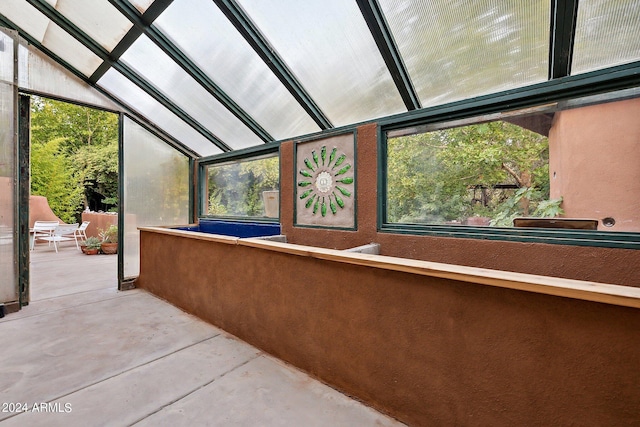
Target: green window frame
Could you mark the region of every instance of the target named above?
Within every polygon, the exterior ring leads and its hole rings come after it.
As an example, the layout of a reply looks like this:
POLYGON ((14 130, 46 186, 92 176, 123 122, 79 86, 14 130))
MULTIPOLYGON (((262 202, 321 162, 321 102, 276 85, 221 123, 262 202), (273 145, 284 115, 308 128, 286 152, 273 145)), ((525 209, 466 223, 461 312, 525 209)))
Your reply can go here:
MULTIPOLYGON (((198 177, 200 184, 198 193, 198 217, 202 218, 240 221, 263 222, 279 222, 279 213, 267 212, 264 207, 264 199, 260 196, 253 195, 251 200, 236 200, 229 204, 223 191, 212 195, 210 191, 210 178, 209 169, 213 168, 233 174, 242 174, 241 170, 234 170, 234 168, 249 164, 275 158, 277 162, 277 181, 276 185, 268 184, 263 190, 279 191, 280 183, 279 143, 269 143, 264 145, 199 159, 198 177), (211 195, 217 199, 218 212, 210 212, 210 201, 211 195), (249 204, 250 208, 243 211, 237 206, 249 204), (256 209, 262 211, 261 215, 256 215, 256 209)), ((253 174, 252 168, 244 169, 245 173, 253 174)), ((268 165, 269 172, 273 173, 273 165, 268 165)), ((236 182, 241 187, 245 184, 236 182)), ((220 180, 222 184, 226 180, 220 180)))
POLYGON ((581 230, 554 228, 519 228, 442 224, 414 223, 403 223, 390 221, 388 213, 389 200, 387 192, 389 179, 388 174, 389 160, 387 155, 389 147, 389 135, 399 135, 404 129, 408 134, 439 130, 495 120, 542 109, 557 111, 608 102, 640 97, 640 87, 615 92, 595 95, 581 98, 577 97, 545 103, 540 107, 530 105, 521 110, 507 109, 504 105, 487 103, 486 108, 465 108, 478 103, 478 99, 428 111, 422 118, 401 117, 380 122, 378 128, 378 165, 379 169, 378 180, 378 231, 388 233, 445 237, 511 241, 632 249, 640 249, 640 232, 618 231, 581 230))

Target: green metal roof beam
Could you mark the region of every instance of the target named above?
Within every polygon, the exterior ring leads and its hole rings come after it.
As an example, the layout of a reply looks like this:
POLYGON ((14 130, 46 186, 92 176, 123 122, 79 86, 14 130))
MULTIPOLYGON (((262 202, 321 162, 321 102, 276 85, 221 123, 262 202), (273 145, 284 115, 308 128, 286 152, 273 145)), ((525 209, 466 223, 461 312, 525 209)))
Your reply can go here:
POLYGON ((231 148, 205 127, 183 110, 178 107, 156 88, 147 82, 126 65, 111 58, 108 52, 101 46, 50 5, 42 0, 26 0, 33 6, 72 36, 104 61, 110 62, 113 68, 117 70, 177 116, 223 151, 231 151, 231 148))
POLYGON ((554 79, 570 75, 577 18, 578 6, 579 0, 551 0, 551 19, 550 38, 549 61, 549 79, 554 79))
MULTIPOLYGON (((136 110, 112 94, 95 85, 83 74, 61 58, 40 43, 34 38, 28 34, 22 32, 19 27, 5 17, 0 14, 0 25, 13 29, 19 32, 20 36, 32 45, 37 48, 74 75, 114 102, 134 112, 136 110)), ((188 157, 200 157, 200 154, 194 151, 161 129, 155 124, 146 119, 131 113, 125 113, 136 122, 177 150, 188 157)), ((47 94, 42 94, 35 92, 26 92, 30 94, 48 96, 47 94)), ((70 101, 58 98, 53 98, 66 102, 70 101)), ((99 108, 94 106, 89 106, 92 108, 99 108)), ((77 105, 84 105, 79 103, 77 105)))
POLYGON ((406 107, 409 111, 421 108, 420 102, 408 72, 405 66, 390 29, 387 23, 381 8, 377 0, 356 0, 357 3, 373 37, 406 107))
POLYGON ((233 0, 213 0, 215 3, 254 50, 278 78, 321 129, 329 129, 333 127, 330 121, 311 97, 284 62, 270 45, 267 40, 258 29, 241 7, 233 0))
MULTIPOLYGON (((138 26, 134 25, 120 41, 111 52, 109 56, 113 60, 118 60, 135 41, 143 34, 143 30, 138 26)), ((151 24, 174 0, 155 0, 152 4, 145 12, 141 18, 143 22, 151 24)), ((111 67, 111 61, 104 61, 92 75, 89 80, 96 83, 111 67)))
POLYGON ((270 142, 275 139, 256 121, 229 96, 206 74, 169 39, 161 32, 150 24, 153 22, 145 19, 145 15, 141 15, 127 0, 108 0, 115 7, 132 22, 137 30, 142 32, 161 49, 188 74, 210 94, 220 102, 235 116, 261 139, 265 142, 270 142))

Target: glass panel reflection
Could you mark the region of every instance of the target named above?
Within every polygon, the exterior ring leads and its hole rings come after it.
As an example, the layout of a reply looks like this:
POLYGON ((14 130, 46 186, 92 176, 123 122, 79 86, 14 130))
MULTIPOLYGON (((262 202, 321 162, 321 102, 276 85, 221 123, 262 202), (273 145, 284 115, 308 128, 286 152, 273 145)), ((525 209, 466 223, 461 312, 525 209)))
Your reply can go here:
POLYGON ((277 218, 279 207, 279 159, 278 154, 256 159, 257 158, 207 166, 207 172, 206 189, 203 193, 207 195, 203 215, 254 217, 266 217, 277 218))

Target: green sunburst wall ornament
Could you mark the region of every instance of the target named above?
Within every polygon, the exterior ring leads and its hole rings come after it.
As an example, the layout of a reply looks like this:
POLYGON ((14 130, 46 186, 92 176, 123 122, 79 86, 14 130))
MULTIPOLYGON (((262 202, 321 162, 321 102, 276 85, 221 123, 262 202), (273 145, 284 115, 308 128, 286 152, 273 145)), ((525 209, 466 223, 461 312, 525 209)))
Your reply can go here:
POLYGON ((329 215, 337 215, 345 206, 345 198, 352 198, 354 180, 352 166, 346 154, 339 152, 338 147, 332 147, 330 151, 324 144, 319 151, 312 150, 310 158, 305 158, 303 162, 305 167, 299 170, 298 178, 299 198, 304 201, 304 207, 312 212, 314 216, 318 214, 322 217, 329 215))

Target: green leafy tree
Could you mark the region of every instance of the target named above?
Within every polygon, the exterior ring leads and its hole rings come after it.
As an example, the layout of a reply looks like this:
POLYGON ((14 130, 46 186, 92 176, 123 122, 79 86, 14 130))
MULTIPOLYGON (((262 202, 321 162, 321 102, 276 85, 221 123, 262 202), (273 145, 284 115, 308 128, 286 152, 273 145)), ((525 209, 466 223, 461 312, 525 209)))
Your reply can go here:
POLYGON ((31 194, 46 196, 53 212, 64 222, 71 223, 76 222, 76 213, 82 205, 83 188, 79 184, 77 177, 73 175, 73 170, 70 166, 71 161, 61 148, 64 138, 55 138, 43 144, 33 144, 31 151, 31 194))
POLYGON ((209 204, 208 213, 214 215, 260 216, 264 215, 264 206, 262 198, 262 191, 279 189, 279 160, 277 156, 267 158, 217 166, 209 167, 209 204))
POLYGON ((466 126, 408 136, 393 138, 388 141, 388 219, 393 222, 416 222, 439 223, 450 221, 459 221, 474 215, 493 217, 492 225, 504 225, 516 215, 555 215, 561 213, 560 207, 561 201, 549 201, 548 152, 548 138, 502 120, 488 123, 466 126), (506 186, 517 190, 504 190, 506 186), (476 191, 480 192, 480 198, 475 196, 476 191))
POLYGON ((75 173, 80 183, 84 189, 84 206, 88 205, 87 198, 87 194, 96 193, 102 196, 102 203, 115 206, 117 203, 118 179, 118 148, 117 144, 108 144, 106 145, 88 145, 78 148, 72 156, 75 173))
POLYGON ((118 151, 118 116, 112 113, 39 97, 32 97, 31 135, 32 157, 31 171, 32 175, 32 193, 46 196, 54 212, 66 222, 78 220, 80 212, 88 205, 88 200, 92 198, 115 208, 117 201, 118 151), (64 190, 69 194, 69 198, 75 202, 80 193, 80 203, 75 204, 73 208, 68 207, 68 203, 58 203, 64 190), (67 180, 64 184, 55 180, 63 178, 67 180), (51 169, 55 165, 55 174, 51 169))

